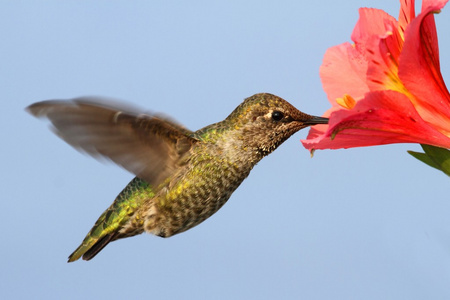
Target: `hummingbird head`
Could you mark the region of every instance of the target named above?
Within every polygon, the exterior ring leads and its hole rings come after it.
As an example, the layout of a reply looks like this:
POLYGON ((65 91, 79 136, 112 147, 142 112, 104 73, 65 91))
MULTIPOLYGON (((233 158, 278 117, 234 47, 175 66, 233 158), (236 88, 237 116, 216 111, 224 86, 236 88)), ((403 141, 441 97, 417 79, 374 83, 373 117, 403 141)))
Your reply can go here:
POLYGON ((252 151, 256 151, 261 158, 267 155, 273 151, 292 135, 301 129, 312 125, 321 124, 328 124, 328 118, 312 116, 304 113, 298 110, 288 102, 277 96, 266 93, 259 93, 248 98, 232 112, 227 119, 236 130, 240 131, 239 138, 243 141, 243 145, 252 151))

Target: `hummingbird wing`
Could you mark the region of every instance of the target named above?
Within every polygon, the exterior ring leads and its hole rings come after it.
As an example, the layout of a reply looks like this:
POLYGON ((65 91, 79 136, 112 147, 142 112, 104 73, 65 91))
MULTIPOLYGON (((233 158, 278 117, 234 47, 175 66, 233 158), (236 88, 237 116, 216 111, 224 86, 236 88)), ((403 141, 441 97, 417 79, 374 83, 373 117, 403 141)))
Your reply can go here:
POLYGON ((143 114, 132 108, 123 104, 108 102, 100 98, 78 98, 69 101, 59 100, 52 100, 40 102, 30 105, 27 109, 33 116, 40 118, 48 118, 52 124, 56 134, 77 149, 98 159, 107 158, 143 179, 155 188, 175 171, 183 156, 187 154, 191 148, 198 140, 190 136, 192 132, 173 122, 155 115, 143 114))

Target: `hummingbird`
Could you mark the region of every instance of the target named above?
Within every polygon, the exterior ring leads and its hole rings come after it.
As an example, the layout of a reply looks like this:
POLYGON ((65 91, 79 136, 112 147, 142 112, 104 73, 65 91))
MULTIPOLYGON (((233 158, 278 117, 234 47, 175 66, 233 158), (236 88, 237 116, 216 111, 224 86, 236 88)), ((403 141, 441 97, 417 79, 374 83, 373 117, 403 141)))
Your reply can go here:
POLYGON ((85 260, 90 260, 112 241, 137 235, 145 232, 166 238, 185 231, 199 224, 211 216, 221 208, 260 160, 272 152, 293 134, 303 128, 318 124, 328 124, 328 119, 303 113, 282 98, 268 93, 259 93, 245 99, 226 119, 193 132, 173 121, 155 114, 146 113, 119 103, 106 102, 101 98, 86 97, 69 100, 50 100, 35 103, 26 108, 35 117, 49 119, 55 133, 73 147, 98 159, 107 158, 137 176, 119 193, 109 208, 103 212, 80 245, 68 258, 68 262, 76 261, 81 257, 85 260))

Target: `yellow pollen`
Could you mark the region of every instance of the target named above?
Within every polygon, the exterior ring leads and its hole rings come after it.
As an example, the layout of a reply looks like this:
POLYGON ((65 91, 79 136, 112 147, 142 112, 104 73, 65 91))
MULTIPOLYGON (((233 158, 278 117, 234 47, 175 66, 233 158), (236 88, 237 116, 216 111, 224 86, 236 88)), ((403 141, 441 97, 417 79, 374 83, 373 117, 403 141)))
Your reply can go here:
POLYGON ((346 94, 341 98, 337 98, 336 100, 337 104, 338 104, 344 108, 348 109, 352 109, 355 105, 356 103, 355 99, 350 96, 351 95, 346 94))

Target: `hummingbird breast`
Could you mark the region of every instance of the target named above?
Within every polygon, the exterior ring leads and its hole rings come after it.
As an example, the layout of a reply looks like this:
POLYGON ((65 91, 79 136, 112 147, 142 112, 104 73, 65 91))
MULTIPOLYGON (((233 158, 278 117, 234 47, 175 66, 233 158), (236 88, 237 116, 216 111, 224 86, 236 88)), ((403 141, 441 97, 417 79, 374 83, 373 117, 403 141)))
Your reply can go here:
POLYGON ((221 208, 250 172, 251 168, 244 168, 230 159, 225 155, 220 155, 221 150, 216 147, 207 147, 203 145, 197 149, 183 168, 172 178, 168 179, 167 184, 158 194, 155 202, 157 213, 152 220, 148 220, 145 225, 145 230, 162 237, 168 237, 187 230, 199 224, 211 216, 221 208))

